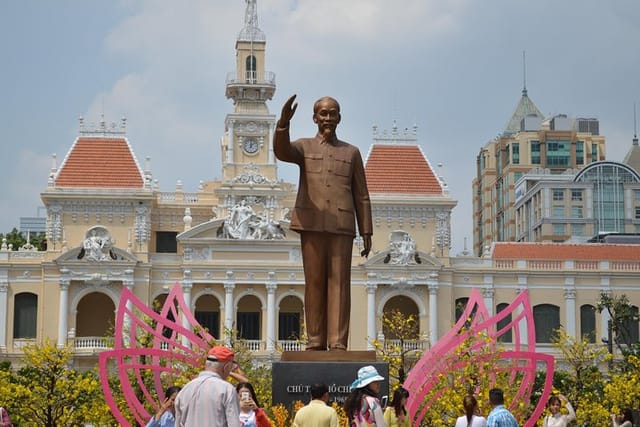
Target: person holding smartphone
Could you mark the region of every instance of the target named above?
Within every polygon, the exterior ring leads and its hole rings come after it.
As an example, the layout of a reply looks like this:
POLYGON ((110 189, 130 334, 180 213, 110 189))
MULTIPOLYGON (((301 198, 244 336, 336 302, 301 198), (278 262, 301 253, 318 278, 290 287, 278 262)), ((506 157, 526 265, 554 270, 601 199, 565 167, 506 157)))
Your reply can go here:
POLYGON ((155 415, 150 420, 145 427, 175 427, 174 405, 174 401, 181 388, 176 386, 170 386, 165 392, 165 399, 155 415))
POLYGON ((240 414, 239 412, 240 425, 244 427, 272 427, 272 424, 263 409, 261 408, 253 387, 249 382, 241 382, 236 387, 240 402, 240 414))

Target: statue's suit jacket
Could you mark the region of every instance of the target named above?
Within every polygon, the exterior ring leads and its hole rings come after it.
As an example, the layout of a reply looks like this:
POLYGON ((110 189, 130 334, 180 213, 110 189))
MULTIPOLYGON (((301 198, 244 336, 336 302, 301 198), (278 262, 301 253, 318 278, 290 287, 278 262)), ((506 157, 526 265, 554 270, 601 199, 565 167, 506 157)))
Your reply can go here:
POLYGON ((323 350, 327 348, 347 350, 350 318, 350 288, 351 262, 356 217, 360 235, 372 235, 371 208, 362 159, 358 149, 344 142, 322 143, 320 138, 298 139, 291 144, 288 129, 276 128, 274 140, 274 151, 277 159, 298 164, 300 168, 299 186, 290 228, 301 233, 301 247, 305 280, 305 321, 308 338, 307 349, 323 350))
POLYGON ((274 153, 279 160, 299 164, 300 170, 298 192, 290 227, 294 231, 314 231, 355 236, 355 226, 356 218, 360 235, 372 235, 371 208, 362 159, 358 148, 343 141, 338 141, 334 144, 320 142, 320 138, 303 138, 290 143, 289 128, 276 128, 274 142, 274 153))

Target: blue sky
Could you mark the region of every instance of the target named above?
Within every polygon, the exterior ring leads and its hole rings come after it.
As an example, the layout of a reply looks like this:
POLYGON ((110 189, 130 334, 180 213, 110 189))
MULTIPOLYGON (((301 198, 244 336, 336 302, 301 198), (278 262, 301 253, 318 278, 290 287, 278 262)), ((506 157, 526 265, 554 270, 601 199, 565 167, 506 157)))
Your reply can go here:
MULTIPOLYGON (((417 124, 420 144, 433 166, 442 163, 441 172, 458 204, 453 215, 453 253, 462 251, 464 237, 472 240, 471 182, 475 173, 475 158, 481 147, 501 131, 519 100, 523 84, 522 52, 526 50, 528 95, 545 115, 564 113, 574 117, 597 117, 607 141, 607 159, 621 161, 630 147, 633 134, 633 104, 640 102, 640 7, 638 0, 579 0, 522 2, 509 0, 323 0, 258 0, 259 25, 267 37, 267 69, 276 73, 277 91, 269 109, 276 115, 289 95, 297 92, 300 105, 292 127, 293 136, 307 136, 314 132, 311 116, 312 101, 327 94, 341 101, 343 119, 338 136, 359 146, 365 156, 371 142, 373 124, 389 130, 394 119, 402 129, 417 124)), ((180 178, 186 191, 196 191, 199 181, 221 177, 219 141, 224 131, 224 117, 233 107, 224 95, 225 75, 235 67, 235 39, 243 24, 245 0, 134 0, 128 1, 28 0, 0 2, 0 117, 3 184, 0 188, 0 232, 18 225, 20 216, 35 216, 55 152, 60 163, 78 134, 78 116, 97 122, 103 112, 108 122, 127 117, 127 135, 141 163, 150 155, 153 173, 163 191, 172 191, 180 178)), ((280 177, 297 183, 297 167, 279 165, 280 177)))

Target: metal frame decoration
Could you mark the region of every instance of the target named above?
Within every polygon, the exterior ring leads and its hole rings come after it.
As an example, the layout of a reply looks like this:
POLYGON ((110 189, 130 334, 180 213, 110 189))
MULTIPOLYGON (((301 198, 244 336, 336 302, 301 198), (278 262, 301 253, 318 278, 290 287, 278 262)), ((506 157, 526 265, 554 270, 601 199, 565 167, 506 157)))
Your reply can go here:
POLYGON ((488 346, 498 354, 500 362, 495 368, 495 372, 506 372, 512 382, 519 381, 518 391, 512 398, 509 408, 515 408, 522 404, 528 405, 534 384, 537 368, 543 368, 546 376, 542 394, 534 410, 523 427, 533 427, 544 410, 546 403, 551 392, 554 369, 554 358, 550 355, 535 352, 535 330, 534 319, 528 291, 520 292, 512 303, 494 316, 489 315, 482 296, 477 289, 473 288, 464 311, 453 328, 438 341, 417 363, 410 371, 403 386, 409 390, 410 396, 407 406, 410 416, 412 425, 420 425, 431 404, 425 400, 430 391, 436 386, 442 374, 450 374, 450 369, 463 368, 462 364, 466 362, 455 361, 456 351, 466 340, 481 333, 488 337, 488 342, 479 340, 471 345, 472 351, 488 346), (513 343, 513 350, 501 350, 498 345, 498 337, 512 331, 513 343), (510 316, 511 321, 498 330, 498 324, 510 316))
POLYGON ((204 365, 206 351, 215 340, 196 320, 185 302, 181 287, 177 282, 170 291, 159 313, 147 306, 126 288, 123 288, 116 316, 113 350, 105 351, 99 354, 99 368, 102 387, 106 401, 118 423, 123 426, 131 426, 119 407, 109 381, 110 370, 115 369, 126 404, 135 418, 141 425, 145 425, 151 416, 145 407, 152 407, 157 410, 165 398, 163 391, 171 380, 185 373, 187 369, 204 365), (148 383, 153 385, 154 390, 149 390, 148 383))

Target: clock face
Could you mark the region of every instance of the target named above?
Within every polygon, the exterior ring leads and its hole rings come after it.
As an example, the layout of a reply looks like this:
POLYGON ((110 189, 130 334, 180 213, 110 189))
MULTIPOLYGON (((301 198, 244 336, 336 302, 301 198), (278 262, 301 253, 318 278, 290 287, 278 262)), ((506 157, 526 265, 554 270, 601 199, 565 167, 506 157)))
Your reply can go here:
POLYGON ((253 139, 245 139, 242 144, 244 151, 245 151, 250 154, 256 153, 258 151, 259 145, 257 141, 253 139))

